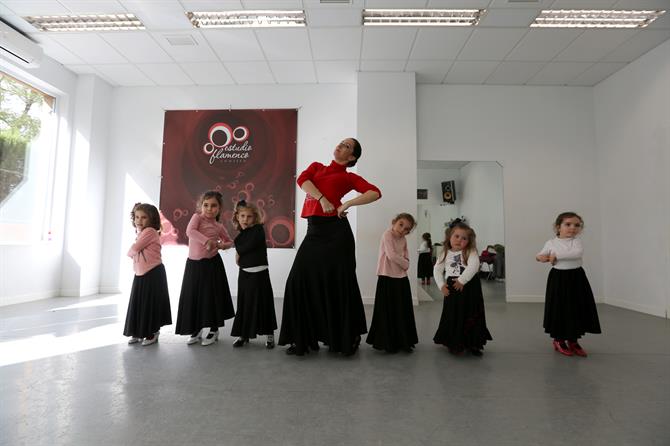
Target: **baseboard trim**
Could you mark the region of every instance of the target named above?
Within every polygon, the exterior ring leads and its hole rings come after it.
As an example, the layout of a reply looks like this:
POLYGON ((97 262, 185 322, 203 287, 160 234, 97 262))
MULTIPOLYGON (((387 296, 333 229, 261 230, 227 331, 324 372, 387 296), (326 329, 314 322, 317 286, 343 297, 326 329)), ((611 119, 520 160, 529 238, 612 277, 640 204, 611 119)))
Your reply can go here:
POLYGON ((24 303, 56 297, 59 295, 59 291, 55 290, 50 291, 37 293, 26 294, 15 296, 9 296, 0 298, 0 306, 4 306, 24 303))
POLYGON ((637 303, 627 301, 622 299, 612 298, 605 299, 605 303, 613 306, 642 313, 668 319, 668 315, 665 308, 660 307, 655 307, 644 305, 637 303))

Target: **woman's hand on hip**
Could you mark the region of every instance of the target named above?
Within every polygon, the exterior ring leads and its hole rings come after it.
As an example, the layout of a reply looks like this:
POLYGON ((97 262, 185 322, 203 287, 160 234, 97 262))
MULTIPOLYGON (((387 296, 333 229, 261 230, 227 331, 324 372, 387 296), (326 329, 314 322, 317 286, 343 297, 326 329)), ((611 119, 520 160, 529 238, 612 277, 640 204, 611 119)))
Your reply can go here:
POLYGON ((335 211, 335 208, 333 204, 324 196, 322 196, 319 200, 319 202, 325 214, 326 213, 331 213, 335 211))
POLYGON ((348 213, 347 210, 350 206, 349 204, 345 203, 343 204, 337 208, 337 213, 338 217, 342 218, 346 217, 348 213))

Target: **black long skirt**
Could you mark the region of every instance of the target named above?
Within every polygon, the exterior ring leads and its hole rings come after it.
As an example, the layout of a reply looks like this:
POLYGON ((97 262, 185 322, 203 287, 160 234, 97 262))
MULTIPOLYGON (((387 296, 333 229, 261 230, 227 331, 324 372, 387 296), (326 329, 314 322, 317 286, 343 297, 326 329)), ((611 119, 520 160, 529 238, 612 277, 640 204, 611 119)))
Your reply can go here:
POLYGON ((169 295, 165 268, 162 263, 141 276, 134 276, 127 312, 123 335, 141 338, 148 337, 159 331, 160 327, 172 324, 169 295))
POLYGON ((433 339, 435 343, 442 344, 455 351, 461 351, 467 349, 481 350, 492 337, 486 325, 485 311, 480 279, 475 275, 464 287, 462 291, 456 291, 453 287, 453 278, 448 278, 449 296, 445 296, 443 302, 443 308, 438 329, 433 339))
POLYGON ((272 335, 277 326, 274 304, 274 297, 268 269, 253 273, 240 269, 238 279, 237 308, 231 332, 232 336, 248 338, 256 338, 256 335, 272 335))
POLYGON ((224 325, 225 320, 232 318, 235 314, 225 269, 221 258, 219 254, 211 258, 198 260, 187 259, 181 290, 175 334, 192 335, 207 327, 217 328, 224 325))
POLYGON ((430 279, 433 275, 433 267, 431 253, 429 252, 419 253, 418 264, 418 279, 430 279))
POLYGON ((383 350, 393 354, 399 350, 410 351, 418 343, 418 339, 413 308, 410 284, 408 277, 398 278, 393 278, 385 276, 378 276, 373 314, 369 332, 366 342, 376 349, 383 350))
POLYGON ((318 340, 328 345, 330 351, 351 354, 356 350, 360 335, 367 332, 366 320, 361 295, 356 276, 355 244, 353 234, 346 218, 330 217, 309 217, 307 234, 298 251, 287 279, 284 297, 279 345, 295 344, 297 353, 300 354, 318 347, 318 340))
POLYGON ((551 269, 548 277, 545 301, 544 321, 543 325, 545 332, 555 339, 562 340, 576 340, 588 332, 596 334, 601 333, 601 329, 593 293, 583 268, 582 267, 567 270, 551 269))

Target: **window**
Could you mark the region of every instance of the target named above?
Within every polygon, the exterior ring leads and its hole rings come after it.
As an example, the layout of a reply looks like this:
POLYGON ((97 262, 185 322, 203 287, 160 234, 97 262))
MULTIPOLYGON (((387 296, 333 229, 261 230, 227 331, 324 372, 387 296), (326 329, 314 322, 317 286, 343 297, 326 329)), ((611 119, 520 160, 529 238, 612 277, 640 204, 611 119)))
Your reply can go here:
POLYGON ((48 231, 46 222, 50 214, 47 210, 53 181, 53 166, 55 150, 56 130, 55 98, 5 73, 0 70, 0 243, 22 243, 46 239, 48 231))

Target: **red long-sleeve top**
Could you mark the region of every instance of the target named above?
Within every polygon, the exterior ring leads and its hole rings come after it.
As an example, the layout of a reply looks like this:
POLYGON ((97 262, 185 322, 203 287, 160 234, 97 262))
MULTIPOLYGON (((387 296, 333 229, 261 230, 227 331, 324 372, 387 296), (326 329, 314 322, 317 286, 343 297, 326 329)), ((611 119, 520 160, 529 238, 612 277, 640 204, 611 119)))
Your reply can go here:
POLYGON ((341 200, 343 196, 352 190, 362 193, 372 190, 377 192, 381 198, 381 192, 378 187, 369 183, 359 175, 346 171, 347 166, 341 165, 334 161, 327 166, 315 161, 297 177, 297 184, 301 187, 304 182, 308 180, 312 182, 327 199, 332 203, 335 208, 333 212, 325 213, 317 199, 321 197, 312 197, 308 194, 305 199, 302 210, 301 217, 306 218, 312 216, 332 216, 337 215, 336 209, 342 204, 341 200))

